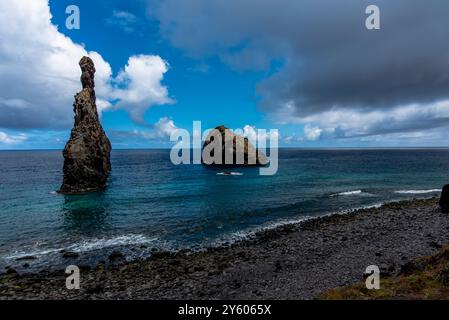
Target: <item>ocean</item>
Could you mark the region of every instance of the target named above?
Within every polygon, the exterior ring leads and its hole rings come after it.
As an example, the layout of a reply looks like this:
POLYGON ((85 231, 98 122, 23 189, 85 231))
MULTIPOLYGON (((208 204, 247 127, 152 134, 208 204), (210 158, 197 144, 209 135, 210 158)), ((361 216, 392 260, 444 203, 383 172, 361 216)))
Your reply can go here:
POLYGON ((279 149, 279 170, 275 176, 259 176, 259 168, 244 168, 232 169, 243 175, 219 175, 222 170, 195 165, 173 165, 170 161, 169 150, 113 150, 112 155, 112 171, 106 191, 83 195, 69 196, 55 193, 62 181, 62 168, 63 160, 61 151, 0 151, 0 273, 6 266, 12 266, 21 271, 36 271, 44 269, 57 269, 69 263, 61 254, 64 250, 81 254, 70 263, 95 264, 115 250, 120 250, 128 260, 149 257, 153 250, 179 250, 186 249, 201 250, 208 247, 226 245, 251 236, 257 231, 322 215, 377 205, 391 201, 438 196, 443 185, 449 182, 449 149, 286 149, 279 149))

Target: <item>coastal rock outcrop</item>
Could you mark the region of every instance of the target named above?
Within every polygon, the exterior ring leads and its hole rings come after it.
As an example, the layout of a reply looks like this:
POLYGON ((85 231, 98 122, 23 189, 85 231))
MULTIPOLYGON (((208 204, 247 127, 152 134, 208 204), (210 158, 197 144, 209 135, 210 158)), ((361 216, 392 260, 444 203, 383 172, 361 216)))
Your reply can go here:
POLYGON ((203 146, 203 156, 202 163, 206 165, 234 165, 257 166, 266 165, 268 162, 267 158, 263 152, 255 148, 247 138, 234 133, 233 131, 222 125, 215 128, 207 137, 203 146), (214 159, 203 159, 205 154, 209 155, 213 158, 215 150, 220 150, 221 147, 221 163, 210 161, 214 159), (231 164, 227 163, 225 157, 226 153, 233 155, 231 164), (221 142, 217 140, 221 138, 221 142))
POLYGON ((105 188, 108 176, 111 169, 110 157, 111 145, 100 123, 96 105, 95 86, 94 81, 95 67, 93 61, 88 57, 83 57, 79 63, 82 71, 81 80, 83 89, 75 95, 75 101, 73 105, 75 114, 74 123, 70 137, 63 152, 64 159, 63 174, 64 172, 63 182, 59 192, 66 194, 76 194, 100 190, 105 188))
POLYGON ((439 204, 444 214, 445 213, 449 213, 449 184, 443 187, 439 204))

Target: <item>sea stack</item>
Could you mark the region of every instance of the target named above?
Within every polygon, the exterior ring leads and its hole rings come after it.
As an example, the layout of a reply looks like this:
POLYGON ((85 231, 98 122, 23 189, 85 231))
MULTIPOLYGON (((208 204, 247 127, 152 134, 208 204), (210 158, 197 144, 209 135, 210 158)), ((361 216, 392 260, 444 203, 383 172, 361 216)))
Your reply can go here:
POLYGON ((449 184, 443 187, 440 200, 439 203, 443 213, 449 213, 449 184))
POLYGON ((107 180, 111 167, 110 159, 111 145, 100 123, 96 105, 95 86, 94 81, 95 67, 93 61, 88 57, 83 57, 79 63, 82 71, 81 80, 83 89, 75 95, 74 110, 75 115, 74 120, 74 127, 72 128, 70 138, 67 143, 63 152, 64 160, 63 172, 64 176, 62 185, 59 192, 65 194, 77 194, 101 190, 106 187, 107 180))
POLYGON ((202 163, 205 165, 227 165, 225 159, 226 153, 233 155, 232 165, 257 166, 267 165, 268 161, 265 155, 262 151, 256 149, 247 138, 234 133, 233 131, 222 125, 215 128, 207 137, 203 146, 203 150, 208 155, 210 150, 213 157, 215 148, 221 148, 221 163, 211 163, 205 160, 203 155, 202 163), (237 152, 241 151, 243 149, 243 163, 239 163, 237 160, 237 152), (218 141, 214 137, 221 138, 221 145, 217 145, 218 141))

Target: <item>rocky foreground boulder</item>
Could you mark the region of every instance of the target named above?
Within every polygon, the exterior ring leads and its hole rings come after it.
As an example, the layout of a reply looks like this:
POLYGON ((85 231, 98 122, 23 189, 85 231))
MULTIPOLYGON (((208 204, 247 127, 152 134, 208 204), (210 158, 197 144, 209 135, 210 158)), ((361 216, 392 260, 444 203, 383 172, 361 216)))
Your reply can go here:
POLYGON ((83 89, 75 95, 74 110, 75 115, 74 122, 70 137, 63 152, 64 159, 63 174, 64 172, 63 182, 59 192, 66 194, 76 194, 97 191, 105 188, 111 167, 110 159, 111 145, 100 123, 96 105, 95 87, 94 80, 95 69, 93 61, 88 57, 83 57, 79 63, 82 71, 81 80, 83 89))
POLYGON ((442 192, 439 204, 444 214, 445 213, 449 213, 449 184, 444 186, 442 192))
POLYGON ((221 147, 221 163, 211 162, 204 158, 204 154, 203 155, 203 164, 208 165, 226 165, 225 156, 227 152, 233 155, 232 162, 230 165, 234 165, 257 166, 266 165, 268 161, 265 155, 262 151, 256 149, 247 138, 234 133, 233 131, 222 125, 215 128, 207 137, 203 146, 203 153, 208 154, 214 156, 215 150, 219 150, 221 147), (238 163, 237 154, 242 152, 243 150, 243 163, 238 163))

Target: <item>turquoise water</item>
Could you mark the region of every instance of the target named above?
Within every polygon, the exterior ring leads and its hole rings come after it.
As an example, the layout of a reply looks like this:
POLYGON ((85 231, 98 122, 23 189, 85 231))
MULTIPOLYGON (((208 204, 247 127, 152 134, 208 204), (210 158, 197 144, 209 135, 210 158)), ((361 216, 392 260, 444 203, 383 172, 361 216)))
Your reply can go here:
POLYGON ((246 236, 253 231, 282 223, 349 209, 374 205, 387 201, 438 195, 438 190, 449 181, 449 149, 395 150, 318 150, 280 149, 279 170, 275 176, 260 176, 258 168, 240 168, 241 176, 229 176, 217 175, 220 171, 197 165, 172 165, 169 158, 169 150, 115 150, 112 154, 113 169, 107 190, 86 195, 66 196, 54 193, 62 181, 62 156, 60 151, 0 151, 0 266, 23 265, 16 259, 29 255, 36 257, 27 269, 32 270, 50 266, 56 267, 65 264, 59 251, 66 250, 84 253, 83 258, 93 263, 119 247, 130 258, 144 257, 149 255, 152 248, 176 250, 226 244, 246 236))

